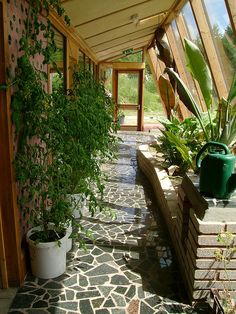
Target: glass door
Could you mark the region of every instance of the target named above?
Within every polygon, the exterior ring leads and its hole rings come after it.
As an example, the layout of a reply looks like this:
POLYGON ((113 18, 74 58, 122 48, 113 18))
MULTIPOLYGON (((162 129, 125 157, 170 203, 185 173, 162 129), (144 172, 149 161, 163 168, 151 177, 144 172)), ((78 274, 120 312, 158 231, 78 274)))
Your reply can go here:
POLYGON ((115 91, 116 97, 114 97, 116 104, 116 111, 117 117, 122 130, 141 130, 142 128, 141 124, 142 108, 142 84, 143 70, 115 70, 115 79, 114 81, 116 86, 115 91))

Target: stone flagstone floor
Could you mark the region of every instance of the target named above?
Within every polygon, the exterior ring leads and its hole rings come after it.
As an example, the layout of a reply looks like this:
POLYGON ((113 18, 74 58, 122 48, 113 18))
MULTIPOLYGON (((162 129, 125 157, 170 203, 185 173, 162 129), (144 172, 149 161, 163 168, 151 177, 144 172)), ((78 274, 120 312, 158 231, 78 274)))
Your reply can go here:
POLYGON ((85 314, 147 314, 158 313, 162 314, 173 313, 209 313, 206 307, 193 308, 186 304, 186 295, 173 254, 163 220, 152 196, 152 192, 147 180, 138 169, 136 157, 136 145, 144 142, 153 141, 153 136, 149 135, 123 132, 119 134, 123 141, 119 146, 118 155, 118 160, 113 163, 104 165, 104 171, 108 176, 104 197, 104 205, 112 208, 116 214, 116 218, 112 220, 103 214, 98 214, 92 218, 85 214, 81 222, 84 227, 93 231, 94 241, 87 240, 87 251, 80 250, 78 244, 74 243, 72 251, 68 253, 68 261, 66 273, 56 279, 44 280, 28 275, 24 284, 18 291, 9 311, 10 314, 22 313, 41 314, 45 313, 66 314, 78 313, 85 314))

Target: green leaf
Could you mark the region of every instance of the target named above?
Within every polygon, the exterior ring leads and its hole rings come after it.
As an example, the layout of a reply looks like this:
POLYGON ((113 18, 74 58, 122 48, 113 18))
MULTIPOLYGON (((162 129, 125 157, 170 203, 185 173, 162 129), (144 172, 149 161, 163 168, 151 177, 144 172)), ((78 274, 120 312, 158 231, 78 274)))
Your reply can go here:
POLYGON ((0 84, 0 90, 6 90, 8 87, 8 85, 4 84, 0 84))
POLYGON ((190 92, 185 84, 174 70, 170 68, 166 68, 165 71, 165 72, 177 82, 178 88, 180 91, 181 89, 181 94, 183 94, 184 98, 186 101, 184 104, 190 112, 192 112, 199 120, 200 116, 200 112, 198 106, 190 92))
POLYGON ((213 86, 211 74, 210 70, 204 58, 204 57, 198 47, 192 42, 185 38, 184 40, 185 44, 185 53, 187 64, 187 66, 191 73, 194 79, 196 79, 199 84, 202 93, 208 110, 211 106, 212 102, 212 94, 213 86))
POLYGON ((228 102, 232 102, 232 101, 236 96, 236 74, 235 74, 231 85, 227 100, 228 102))
POLYGON ((171 132, 167 131, 164 131, 165 134, 168 138, 175 146, 177 150, 178 150, 182 157, 185 162, 187 162, 193 169, 192 159, 189 153, 190 151, 188 147, 184 144, 183 140, 171 132))
POLYGON ((170 76, 177 82, 178 88, 178 92, 180 91, 183 96, 185 100, 184 104, 190 112, 192 112, 198 120, 201 126, 205 136, 207 142, 209 139, 208 134, 207 134, 202 117, 197 104, 194 99, 184 82, 180 79, 179 75, 172 69, 170 68, 166 68, 165 71, 170 76))

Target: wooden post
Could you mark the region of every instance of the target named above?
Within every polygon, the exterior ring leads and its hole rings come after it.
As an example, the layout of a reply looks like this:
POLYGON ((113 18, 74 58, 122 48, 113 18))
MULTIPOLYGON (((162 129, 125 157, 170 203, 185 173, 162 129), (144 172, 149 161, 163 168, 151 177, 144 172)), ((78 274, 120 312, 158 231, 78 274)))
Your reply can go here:
MULTIPOLYGON (((188 88, 189 88, 189 84, 186 72, 185 67, 181 58, 178 47, 177 46, 175 38, 171 25, 169 25, 166 29, 166 33, 170 46, 171 47, 175 62, 177 67, 178 73, 188 88)), ((184 105, 180 102, 180 111, 184 119, 190 116, 190 113, 184 105)))
POLYGON ((1 212, 2 210, 0 205, 0 274, 1 272, 0 281, 0 288, 4 288, 4 289, 8 288, 8 278, 6 260, 5 250, 4 239, 2 221, 1 212))
POLYGON ((143 106, 144 100, 143 93, 144 95, 144 69, 139 71, 139 78, 138 97, 138 106, 139 104, 138 113, 138 131, 143 131, 144 127, 144 110, 143 106))
MULTIPOLYGON (((26 270, 24 266, 25 265, 24 254, 21 250, 21 238, 19 220, 19 214, 17 204, 15 180, 13 166, 13 161, 14 157, 13 150, 13 134, 11 120, 10 99, 11 101, 10 89, 0 91, 0 171, 0 191, 2 223, 2 236, 4 240, 4 246, 2 245, 3 250, 5 246, 5 252, 7 271, 8 276, 7 280, 10 285, 20 285, 25 277, 26 270)), ((6 1, 0 1, 0 84, 6 84, 6 67, 8 64, 7 56, 9 55, 8 49, 7 32, 9 20, 7 18, 7 14, 6 1)), ((6 281, 4 285, 8 285, 6 281)))
MULTIPOLYGON (((147 52, 148 60, 153 77, 156 83, 156 86, 158 93, 159 91, 158 81, 160 76, 163 72, 163 71, 161 68, 160 62, 158 62, 154 48, 149 48, 147 52)), ((163 102, 161 97, 160 96, 160 100, 166 116, 167 116, 167 111, 164 102, 163 102)))

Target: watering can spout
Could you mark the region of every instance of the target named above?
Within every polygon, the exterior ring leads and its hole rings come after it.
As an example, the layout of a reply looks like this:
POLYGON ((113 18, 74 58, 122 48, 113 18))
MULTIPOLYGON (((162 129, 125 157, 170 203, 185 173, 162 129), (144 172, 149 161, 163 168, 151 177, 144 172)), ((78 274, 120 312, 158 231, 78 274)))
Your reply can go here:
POLYGON ((236 173, 235 173, 231 174, 231 175, 228 181, 227 188, 228 191, 226 191, 230 194, 233 193, 236 188, 236 173))

